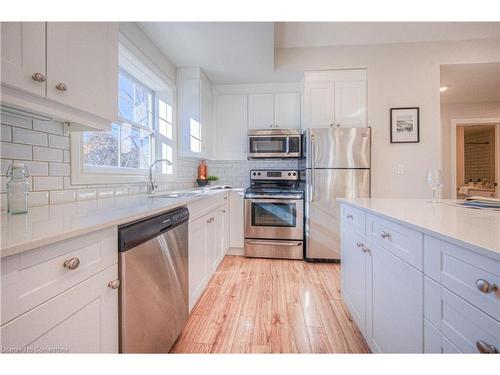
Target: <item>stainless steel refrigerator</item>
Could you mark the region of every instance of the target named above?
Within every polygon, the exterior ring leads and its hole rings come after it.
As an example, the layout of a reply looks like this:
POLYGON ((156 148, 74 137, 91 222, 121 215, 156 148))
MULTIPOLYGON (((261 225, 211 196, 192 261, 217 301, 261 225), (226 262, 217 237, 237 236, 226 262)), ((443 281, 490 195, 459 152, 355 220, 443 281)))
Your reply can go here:
POLYGON ((315 128, 305 130, 303 141, 302 178, 305 178, 306 197, 305 202, 305 227, 306 245, 305 256, 307 260, 340 260, 340 206, 336 199, 342 197, 370 197, 370 162, 371 128, 338 128, 315 128))

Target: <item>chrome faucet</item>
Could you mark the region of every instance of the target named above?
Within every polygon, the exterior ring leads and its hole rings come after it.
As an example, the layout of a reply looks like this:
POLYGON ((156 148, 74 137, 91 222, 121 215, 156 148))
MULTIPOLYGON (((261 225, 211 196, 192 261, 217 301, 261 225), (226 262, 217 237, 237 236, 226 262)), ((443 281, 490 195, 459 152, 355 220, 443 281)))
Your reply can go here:
POLYGON ((154 180, 153 177, 153 171, 152 173, 153 168, 157 163, 162 162, 166 162, 170 167, 173 163, 167 159, 159 159, 157 160, 156 160, 150 165, 149 170, 149 181, 147 187, 147 194, 152 194, 157 190, 158 186, 154 180))

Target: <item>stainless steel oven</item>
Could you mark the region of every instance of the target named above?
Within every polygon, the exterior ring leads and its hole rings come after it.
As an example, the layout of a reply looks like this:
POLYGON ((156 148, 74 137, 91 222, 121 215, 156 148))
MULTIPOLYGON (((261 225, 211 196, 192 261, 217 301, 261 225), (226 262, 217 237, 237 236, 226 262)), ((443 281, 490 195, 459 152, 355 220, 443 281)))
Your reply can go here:
POLYGON ((303 259, 304 193, 297 185, 298 171, 251 171, 252 186, 245 191, 245 256, 256 257, 298 259, 303 259))
POLYGON ((248 158, 252 159, 259 158, 297 158, 301 156, 301 135, 299 129, 263 129, 259 130, 250 130, 248 134, 248 158))

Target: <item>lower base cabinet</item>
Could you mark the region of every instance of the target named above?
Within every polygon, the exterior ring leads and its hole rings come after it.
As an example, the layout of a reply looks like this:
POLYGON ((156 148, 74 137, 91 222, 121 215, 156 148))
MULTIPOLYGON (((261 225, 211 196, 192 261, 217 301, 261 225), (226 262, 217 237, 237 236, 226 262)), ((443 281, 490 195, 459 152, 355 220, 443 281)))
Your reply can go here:
POLYGON ((117 265, 115 264, 97 274, 5 324, 0 329, 2 352, 50 353, 118 353, 118 289, 113 289, 108 286, 109 281, 117 279, 118 274, 117 265))

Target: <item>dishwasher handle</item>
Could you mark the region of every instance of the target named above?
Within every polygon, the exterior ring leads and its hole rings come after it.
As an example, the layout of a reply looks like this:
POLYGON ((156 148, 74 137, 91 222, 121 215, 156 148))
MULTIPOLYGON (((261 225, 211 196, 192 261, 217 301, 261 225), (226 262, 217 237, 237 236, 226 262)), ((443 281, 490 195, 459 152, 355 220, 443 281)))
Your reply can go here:
POLYGON ((185 222, 189 219, 189 211, 185 206, 165 213, 126 224, 118 227, 118 248, 119 252, 125 252, 151 239, 156 237, 165 232, 172 229, 185 222))

